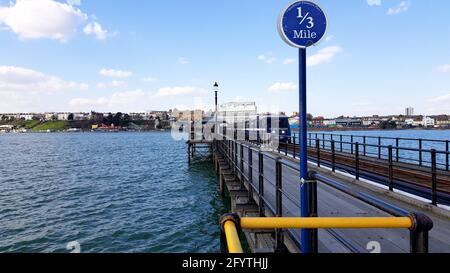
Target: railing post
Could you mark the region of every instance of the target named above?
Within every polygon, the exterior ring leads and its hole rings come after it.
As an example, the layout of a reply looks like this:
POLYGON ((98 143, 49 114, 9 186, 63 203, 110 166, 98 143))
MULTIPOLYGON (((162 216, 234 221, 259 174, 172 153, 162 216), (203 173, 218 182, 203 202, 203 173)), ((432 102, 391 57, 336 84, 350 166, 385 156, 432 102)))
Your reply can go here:
POLYGON ((400 142, 399 138, 396 138, 396 162, 397 162, 401 161, 399 159, 399 142, 400 142))
MULTIPOLYGON (((293 156, 295 160, 296 158, 296 145, 297 147, 296 142, 296 138, 294 134, 293 141, 293 156)), ((310 140, 311 142, 311 139, 310 140)))
POLYGON ((366 156, 367 155, 366 151, 366 147, 367 143, 366 140, 366 136, 364 136, 363 139, 363 156, 366 156))
POLYGON ((423 140, 421 139, 419 139, 419 166, 423 166, 423 151, 422 153, 423 145, 423 140))
POLYGON ((355 136, 351 135, 351 139, 350 144, 351 142, 351 154, 354 154, 354 144, 353 146, 354 138, 354 137, 355 136))
POLYGON ((320 167, 321 165, 321 160, 320 155, 321 157, 320 150, 320 139, 316 139, 316 144, 317 160, 317 166, 320 167))
POLYGON ((265 213, 263 195, 264 197, 264 157, 261 151, 260 150, 258 155, 259 161, 259 208, 260 216, 263 217, 265 213))
POLYGON ((449 171, 450 171, 450 142, 448 139, 446 142, 446 170, 449 171))
POLYGON ((249 201, 250 203, 252 199, 253 200, 253 162, 253 152, 251 147, 248 147, 248 162, 249 160, 248 167, 249 184, 248 195, 249 201))
POLYGON ((324 151, 326 147, 325 142, 325 134, 323 134, 322 137, 323 142, 322 144, 324 151))
POLYGON ((340 151, 342 154, 343 150, 343 137, 344 136, 340 135, 340 151))
POLYGON ((389 162, 388 178, 389 190, 392 191, 393 191, 394 187, 393 182, 393 146, 391 145, 389 145, 388 150, 388 164, 389 162))
POLYGON ((335 172, 336 170, 336 155, 335 146, 335 142, 333 139, 331 142, 332 161, 332 171, 335 172))
POLYGON ((381 149, 382 140, 381 142, 381 137, 378 137, 378 159, 381 159, 382 154, 381 151, 382 147, 381 149))
POLYGON ((244 175, 244 147, 242 143, 240 143, 240 171, 241 185, 245 184, 244 183, 244 178, 245 180, 244 175))
POLYGON ((359 144, 357 141, 355 144, 355 174, 356 180, 359 180, 360 178, 360 163, 359 148, 359 144))
POLYGON ((239 172, 238 168, 239 170, 238 159, 238 144, 236 140, 234 142, 234 161, 235 175, 238 179, 239 177, 239 172))
POLYGON ((288 142, 286 142, 284 143, 285 147, 285 155, 288 156, 288 142))
MULTIPOLYGON (((276 161, 276 217, 283 217, 282 194, 282 165, 281 160, 279 157, 276 161)), ((276 252, 280 253, 281 252, 285 252, 284 239, 283 229, 276 229, 275 235, 276 237, 276 252)))
POLYGON ((433 227, 433 222, 430 218, 423 214, 418 213, 414 213, 410 215, 410 216, 413 221, 413 226, 410 230, 410 253, 429 253, 429 232, 433 227))
POLYGON ((434 149, 432 149, 431 152, 431 165, 432 185, 432 205, 437 206, 437 151, 434 149))

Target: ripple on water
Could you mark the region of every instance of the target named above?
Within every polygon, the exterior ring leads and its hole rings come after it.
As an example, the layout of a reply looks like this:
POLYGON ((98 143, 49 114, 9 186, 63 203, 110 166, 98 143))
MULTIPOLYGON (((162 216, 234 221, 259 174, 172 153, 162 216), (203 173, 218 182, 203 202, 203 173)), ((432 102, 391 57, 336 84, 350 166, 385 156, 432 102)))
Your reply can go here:
POLYGON ((0 166, 4 166, 0 180, 0 252, 66 252, 66 244, 77 239, 85 252, 219 252, 218 218, 225 212, 224 206, 216 191, 216 177, 209 163, 199 163, 189 168, 187 163, 185 143, 172 141, 169 133, 136 133, 102 134, 85 133, 81 134, 46 134, 0 135, 0 154, 8 155, 0 158, 0 166))

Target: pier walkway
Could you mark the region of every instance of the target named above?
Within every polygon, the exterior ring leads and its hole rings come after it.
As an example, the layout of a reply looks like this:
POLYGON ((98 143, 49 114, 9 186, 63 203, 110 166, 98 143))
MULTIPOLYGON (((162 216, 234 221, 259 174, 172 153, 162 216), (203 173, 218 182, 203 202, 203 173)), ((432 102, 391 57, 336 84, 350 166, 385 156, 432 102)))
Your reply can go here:
MULTIPOLYGON (((300 212, 299 173, 299 163, 292 154, 281 151, 263 151, 260 146, 243 141, 226 140, 213 143, 215 167, 219 174, 219 191, 230 196, 232 204, 232 210, 242 216, 251 217, 270 216, 283 217, 298 217, 300 212)), ((362 177, 356 178, 344 173, 335 172, 330 168, 311 162, 310 167, 313 179, 309 182, 317 184, 317 217, 370 217, 405 216, 413 212, 424 213, 433 220, 434 226, 429 235, 429 252, 450 253, 450 213, 441 208, 375 185, 364 181, 362 177)), ((365 253, 378 250, 384 253, 401 253, 410 251, 410 234, 409 230, 389 229, 326 229, 318 231, 318 252, 323 253, 365 253)), ((252 252, 269 252, 280 251, 299 252, 300 230, 258 230, 245 232, 252 252)))

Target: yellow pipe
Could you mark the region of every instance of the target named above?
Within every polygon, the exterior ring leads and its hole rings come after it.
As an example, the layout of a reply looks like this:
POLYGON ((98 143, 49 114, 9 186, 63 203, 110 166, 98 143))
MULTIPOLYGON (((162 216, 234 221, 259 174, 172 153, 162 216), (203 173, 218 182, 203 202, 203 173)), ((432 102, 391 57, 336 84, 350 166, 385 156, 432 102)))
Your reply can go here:
POLYGON ((399 217, 395 218, 391 217, 392 218, 241 218, 241 228, 244 229, 325 229, 329 228, 340 229, 356 229, 371 228, 375 229, 384 228, 394 229, 409 228, 413 227, 413 220, 408 217, 399 217))
POLYGON ((228 252, 234 254, 238 254, 243 253, 243 251, 240 240, 235 223, 232 221, 226 221, 224 224, 224 230, 228 247, 228 252))

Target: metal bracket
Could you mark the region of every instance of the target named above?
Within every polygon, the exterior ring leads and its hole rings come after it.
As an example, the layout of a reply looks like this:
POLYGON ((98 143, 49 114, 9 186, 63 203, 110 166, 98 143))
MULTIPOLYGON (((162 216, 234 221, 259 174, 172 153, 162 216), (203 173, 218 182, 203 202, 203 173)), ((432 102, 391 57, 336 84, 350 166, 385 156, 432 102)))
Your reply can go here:
POLYGON ((300 185, 302 186, 306 184, 310 184, 317 183, 317 180, 309 180, 301 179, 300 181, 300 185))

